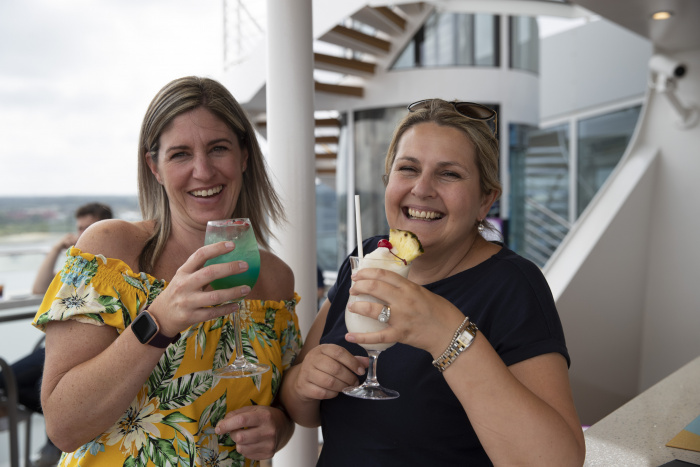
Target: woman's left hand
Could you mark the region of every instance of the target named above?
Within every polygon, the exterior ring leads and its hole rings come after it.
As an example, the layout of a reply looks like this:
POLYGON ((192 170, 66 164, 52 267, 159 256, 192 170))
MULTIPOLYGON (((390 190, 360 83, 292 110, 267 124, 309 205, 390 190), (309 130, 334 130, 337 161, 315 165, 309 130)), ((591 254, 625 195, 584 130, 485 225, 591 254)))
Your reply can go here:
POLYGON ((227 413, 224 418, 217 425, 215 430, 218 435, 226 433, 236 442, 236 448, 239 453, 249 459, 260 460, 272 458, 276 451, 283 447, 288 437, 284 432, 290 429, 291 421, 280 409, 268 406, 247 406, 227 413))
MULTIPOLYGON (((448 345, 454 332, 463 320, 465 315, 447 300, 439 296, 391 271, 373 268, 366 268, 358 271, 353 277, 354 283, 350 290, 351 295, 368 294, 388 304, 391 310, 387 328, 379 332, 371 333, 347 333, 346 340, 359 344, 366 343, 399 342, 426 350, 434 356, 440 355, 448 345)), ((358 300, 349 306, 350 311, 376 319, 384 307, 379 303, 364 302, 358 300)))

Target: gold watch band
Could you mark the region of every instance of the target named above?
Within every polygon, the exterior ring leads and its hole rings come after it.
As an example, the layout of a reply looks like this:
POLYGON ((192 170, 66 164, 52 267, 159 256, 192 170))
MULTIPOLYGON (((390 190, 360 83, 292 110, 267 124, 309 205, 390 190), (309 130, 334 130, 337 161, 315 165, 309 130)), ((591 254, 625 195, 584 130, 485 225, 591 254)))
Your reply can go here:
POLYGON ((457 330, 450 344, 442 355, 431 363, 443 373, 456 359, 459 355, 471 345, 478 331, 477 327, 474 323, 469 321, 467 317, 457 330))

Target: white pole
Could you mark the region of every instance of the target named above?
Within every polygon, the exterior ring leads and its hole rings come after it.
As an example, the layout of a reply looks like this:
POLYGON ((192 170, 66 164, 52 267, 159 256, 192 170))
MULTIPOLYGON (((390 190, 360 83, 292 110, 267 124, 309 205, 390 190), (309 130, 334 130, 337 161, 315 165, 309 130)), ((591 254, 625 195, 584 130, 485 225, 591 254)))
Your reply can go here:
MULTIPOLYGON (((281 197, 288 222, 285 226, 273 226, 277 240, 272 243, 273 249, 294 271, 296 289, 303 299, 297 308, 302 334, 305 338, 317 311, 316 294, 316 228, 315 187, 313 49, 312 26, 312 0, 267 0, 267 113, 268 161, 275 179, 276 188, 281 197)), ((290 443, 273 458, 274 467, 304 467, 315 465, 318 455, 318 430, 298 427, 290 443)))

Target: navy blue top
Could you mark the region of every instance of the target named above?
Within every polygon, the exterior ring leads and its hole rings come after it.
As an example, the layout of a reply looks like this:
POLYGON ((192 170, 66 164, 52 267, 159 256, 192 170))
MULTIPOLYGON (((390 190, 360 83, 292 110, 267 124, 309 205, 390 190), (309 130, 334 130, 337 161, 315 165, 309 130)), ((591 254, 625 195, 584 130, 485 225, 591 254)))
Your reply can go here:
MULTIPOLYGON (((381 385, 400 392, 400 397, 393 400, 378 401, 358 399, 341 394, 332 399, 321 401, 322 430, 324 442, 317 466, 349 467, 364 466, 485 466, 492 465, 481 445, 462 406, 432 362, 432 356, 426 351, 399 343, 379 354, 377 376, 381 385)), ((479 265, 439 281, 425 285, 426 289, 449 300, 475 323, 508 366, 545 353, 561 353, 570 364, 562 327, 549 286, 538 266, 504 247, 499 252, 479 265)), ((340 345, 355 355, 367 355, 363 348, 344 339, 347 330, 343 317, 350 284, 350 268, 347 258, 340 268, 336 282, 328 294, 331 305, 320 342, 340 345)), ((367 253, 375 249, 382 236, 363 241, 363 250, 367 253)))

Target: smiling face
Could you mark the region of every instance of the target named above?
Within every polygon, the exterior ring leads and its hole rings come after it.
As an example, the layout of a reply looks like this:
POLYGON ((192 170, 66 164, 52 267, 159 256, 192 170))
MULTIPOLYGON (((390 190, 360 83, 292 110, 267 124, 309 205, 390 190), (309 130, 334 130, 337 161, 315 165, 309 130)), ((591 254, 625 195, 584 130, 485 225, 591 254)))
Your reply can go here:
POLYGON ((160 136, 156 161, 147 156, 147 161, 151 171, 167 193, 171 212, 174 223, 186 225, 199 230, 205 230, 207 221, 231 217, 239 197, 248 156, 246 151, 241 149, 237 135, 221 119, 205 108, 200 107, 176 117, 168 124, 160 136))
POLYGON ((388 223, 391 228, 411 231, 417 235, 426 252, 441 250, 459 252, 462 247, 469 247, 468 236, 475 234, 477 222, 486 216, 497 194, 483 194, 480 187, 479 171, 476 165, 474 145, 463 132, 451 127, 428 122, 414 125, 403 134, 398 144, 396 155, 390 170, 385 195, 385 207, 388 223))

